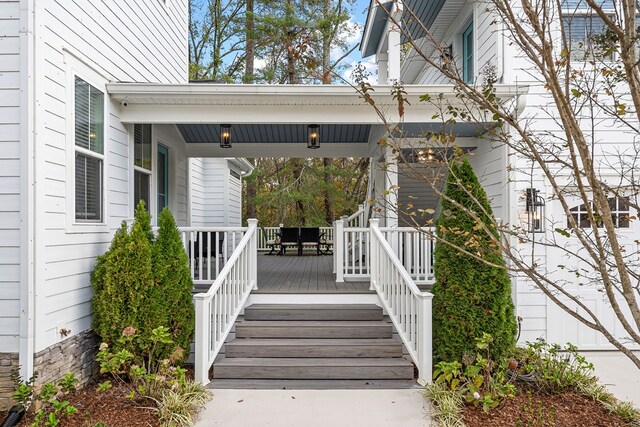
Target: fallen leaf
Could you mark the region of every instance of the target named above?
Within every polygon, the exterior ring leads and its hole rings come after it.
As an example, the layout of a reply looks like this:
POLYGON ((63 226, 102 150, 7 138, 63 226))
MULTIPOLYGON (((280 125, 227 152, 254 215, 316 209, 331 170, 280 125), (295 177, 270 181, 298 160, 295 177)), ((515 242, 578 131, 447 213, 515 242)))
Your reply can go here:
POLYGON ((297 399, 293 396, 291 396, 292 399, 297 399))
POLYGON ((241 399, 236 402, 238 403, 242 403, 243 401, 243 399, 241 399))

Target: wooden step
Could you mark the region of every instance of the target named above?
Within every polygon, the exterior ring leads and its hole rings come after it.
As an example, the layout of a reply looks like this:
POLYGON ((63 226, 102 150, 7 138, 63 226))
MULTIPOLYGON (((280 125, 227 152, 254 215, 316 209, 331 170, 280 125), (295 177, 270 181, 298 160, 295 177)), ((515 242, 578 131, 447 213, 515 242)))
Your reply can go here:
POLYGON ((360 379, 412 379, 414 372, 413 364, 403 358, 225 358, 214 364, 213 377, 221 379, 341 379, 355 380, 360 379))
POLYGON ((235 324, 236 338, 392 338, 392 325, 384 321, 249 321, 245 320, 235 324))
POLYGON ((225 356, 229 358, 239 358, 254 357, 265 358, 296 357, 305 358, 309 357, 314 358, 326 357, 331 358, 359 358, 402 357, 402 343, 392 339, 308 339, 304 338, 292 339, 250 339, 236 339, 225 344, 225 356))
POLYGON ((212 389, 238 389, 261 390, 334 390, 341 389, 345 390, 362 389, 387 389, 391 390, 408 389, 424 389, 413 379, 379 380, 364 379, 354 380, 312 380, 248 379, 215 379, 206 386, 212 389))
POLYGON ((383 311, 379 306, 372 304, 348 304, 338 305, 316 304, 255 304, 246 308, 244 314, 245 320, 355 320, 383 320, 383 311))

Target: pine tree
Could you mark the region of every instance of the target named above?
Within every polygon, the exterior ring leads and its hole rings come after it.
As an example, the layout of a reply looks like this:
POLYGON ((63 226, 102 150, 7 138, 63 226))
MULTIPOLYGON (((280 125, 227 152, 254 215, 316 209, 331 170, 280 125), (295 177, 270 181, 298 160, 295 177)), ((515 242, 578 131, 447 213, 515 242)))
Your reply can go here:
POLYGON ((434 353, 438 359, 446 361, 460 361, 467 354, 475 355, 475 339, 487 333, 493 336, 492 357, 497 362, 504 360, 515 345, 516 325, 510 282, 499 246, 493 242, 483 227, 487 228, 494 237, 498 236, 488 199, 467 158, 452 161, 442 203, 442 212, 436 222, 436 231, 439 237, 449 243, 439 242, 434 251, 435 261, 434 268, 436 282, 433 288, 433 309, 434 353), (482 259, 482 261, 457 249, 462 248, 482 259), (480 221, 476 221, 467 211, 475 212, 480 221), (466 209, 458 207, 454 201, 466 209))

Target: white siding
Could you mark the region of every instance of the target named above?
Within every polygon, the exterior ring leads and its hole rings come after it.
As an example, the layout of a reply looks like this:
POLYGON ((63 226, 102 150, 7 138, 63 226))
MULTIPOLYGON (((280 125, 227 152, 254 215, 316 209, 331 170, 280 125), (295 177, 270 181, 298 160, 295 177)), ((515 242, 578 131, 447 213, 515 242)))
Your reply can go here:
POLYGON ((191 225, 211 227, 229 225, 228 217, 229 207, 228 197, 229 191, 229 177, 228 160, 221 158, 197 158, 191 160, 191 225))
POLYGON ((478 145, 477 149, 471 152, 468 158, 482 186, 487 194, 489 200, 495 217, 506 221, 507 212, 504 208, 503 200, 506 189, 506 173, 505 146, 496 145, 487 140, 478 140, 478 145))
POLYGON ((20 5, 18 1, 0 1, 0 352, 17 352, 19 344, 20 272, 20 147, 20 74, 19 17, 20 5))
MULTIPOLYGON (((69 228, 72 201, 67 199, 72 183, 68 181, 68 168, 73 168, 73 154, 69 149, 73 88, 69 86, 71 64, 103 78, 102 85, 109 80, 147 82, 184 83, 187 78, 187 0, 135 2, 67 1, 58 0, 36 4, 36 97, 37 137, 36 142, 36 266, 36 352, 60 340, 57 328, 65 327, 75 334, 91 327, 91 303, 92 291, 89 278, 96 256, 106 251, 114 230, 122 220, 131 218, 133 210, 132 179, 132 153, 130 129, 121 123, 118 116, 119 105, 108 101, 105 113, 105 207, 106 227, 86 227, 83 232, 69 228)), ((180 148, 182 141, 174 127, 156 127, 155 137, 171 149, 173 209, 179 225, 187 222, 186 180, 186 160, 180 148)))
MULTIPOLYGON (((229 188, 228 193, 228 226, 242 226, 242 190, 241 179, 235 177, 229 172, 228 179, 228 184, 229 188)), ((240 175, 238 170, 229 165, 229 169, 240 175)))
MULTIPOLYGON (((431 209, 437 210, 439 207, 439 198, 435 191, 430 184, 430 177, 434 175, 425 165, 416 164, 412 164, 410 168, 401 163, 399 165, 398 188, 398 204, 401 210, 407 213, 414 212, 416 215, 415 220, 419 222, 433 218, 433 216, 423 216, 418 210, 431 209), (408 209, 409 204, 414 206, 408 209), (424 179, 419 177, 424 175, 424 179), (406 172, 402 170, 406 168, 406 172)), ((399 222, 399 226, 411 226, 415 224, 410 220, 404 215, 400 215, 399 222)), ((444 183, 444 179, 439 182, 441 190, 444 183)))
MULTIPOLYGON (((495 22, 495 15, 487 12, 487 4, 482 2, 466 3, 461 8, 458 2, 452 1, 445 5, 433 25, 433 31, 438 34, 442 34, 443 46, 453 45, 453 54, 461 71, 462 35, 472 16, 474 28, 474 55, 475 65, 474 70, 476 78, 486 66, 495 66, 499 75, 502 64, 498 64, 498 41, 497 26, 495 22)), ((437 70, 426 65, 416 79, 416 83, 427 84, 446 84, 450 82, 437 70)), ((432 56, 436 63, 440 61, 440 55, 439 51, 433 51, 432 56)), ((431 51, 435 50, 425 47, 431 51)))

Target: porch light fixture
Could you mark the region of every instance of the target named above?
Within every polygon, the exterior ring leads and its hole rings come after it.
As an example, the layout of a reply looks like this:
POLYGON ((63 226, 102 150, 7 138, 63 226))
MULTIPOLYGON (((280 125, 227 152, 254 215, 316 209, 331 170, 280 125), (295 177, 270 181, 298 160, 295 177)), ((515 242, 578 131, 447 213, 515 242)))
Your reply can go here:
POLYGON ((230 148, 232 147, 231 142, 231 125, 229 124, 221 124, 220 127, 220 147, 223 148, 230 148))
POLYGON ((316 149, 320 147, 319 130, 319 125, 315 124, 310 124, 312 125, 308 125, 308 139, 307 148, 312 149, 316 149))
POLYGON ((533 233, 539 233, 544 232, 544 217, 545 201, 539 194, 539 190, 532 188, 526 188, 526 208, 528 228, 528 232, 533 233))

